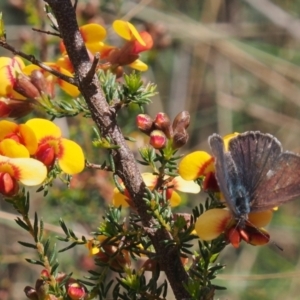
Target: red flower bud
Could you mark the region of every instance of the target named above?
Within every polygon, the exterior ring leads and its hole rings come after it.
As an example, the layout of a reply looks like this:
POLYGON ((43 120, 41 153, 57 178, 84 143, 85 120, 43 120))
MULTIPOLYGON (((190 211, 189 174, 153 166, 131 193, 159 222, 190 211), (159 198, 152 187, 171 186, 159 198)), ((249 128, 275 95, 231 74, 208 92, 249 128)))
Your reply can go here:
POLYGON ((173 140, 172 145, 174 149, 176 149, 180 148, 186 144, 188 140, 189 136, 187 132, 183 127, 181 128, 177 127, 176 131, 174 131, 173 140))
POLYGON ((136 122, 138 129, 147 134, 151 134, 150 133, 153 127, 153 121, 151 117, 149 115, 145 114, 138 114, 136 118, 136 122))
POLYGON ((167 114, 162 112, 161 112, 157 114, 155 120, 154 119, 154 124, 155 128, 160 130, 164 132, 167 137, 170 138, 172 137, 172 129, 170 125, 170 120, 167 114))
POLYGON ((44 269, 41 271, 41 278, 45 280, 49 278, 50 276, 50 272, 49 274, 48 270, 44 269))
POLYGON ((25 294, 27 297, 28 298, 32 300, 39 300, 37 293, 35 289, 29 286, 26 286, 24 289, 25 294))
POLYGON ((5 173, 1 172, 0 175, 0 193, 6 196, 11 196, 15 195, 18 191, 19 190, 19 186, 17 180, 12 177, 9 173, 5 173))
POLYGON ((188 128, 188 127, 190 123, 190 116, 189 112, 185 111, 181 111, 183 112, 178 113, 176 117, 174 119, 172 126, 174 131, 178 128, 188 128))
POLYGON ((21 73, 17 76, 13 89, 19 93, 27 98, 32 99, 34 99, 40 96, 40 94, 38 90, 31 82, 29 78, 25 75, 21 73))
POLYGON ((150 135, 150 145, 151 145, 156 149, 161 149, 165 147, 167 142, 167 139, 164 133, 160 130, 153 130, 150 135))
POLYGON ((67 293, 69 297, 73 300, 77 300, 84 299, 84 298, 86 295, 86 290, 84 286, 79 283, 75 281, 71 280, 72 281, 67 284, 67 293))

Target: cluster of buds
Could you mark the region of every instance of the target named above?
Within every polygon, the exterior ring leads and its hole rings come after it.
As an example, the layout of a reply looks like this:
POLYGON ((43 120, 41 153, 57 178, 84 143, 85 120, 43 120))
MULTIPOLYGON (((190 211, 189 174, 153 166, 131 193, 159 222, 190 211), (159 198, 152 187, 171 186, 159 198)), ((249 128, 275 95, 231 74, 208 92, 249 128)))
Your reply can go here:
MULTIPOLYGON (((49 286, 52 282, 51 277, 48 271, 44 269, 41 273, 41 277, 36 281, 35 288, 28 286, 25 287, 24 292, 28 299, 35 300, 40 300, 44 299, 53 300, 58 300, 62 298, 60 296, 56 296, 50 293, 50 289, 49 286)), ((73 278, 69 278, 65 284, 65 289, 67 294, 69 298, 67 299, 78 300, 83 300, 88 296, 88 292, 85 286, 73 278)), ((55 283, 60 283, 68 276, 64 273, 58 273, 55 279, 55 283)))
POLYGON ((40 70, 33 70, 30 75, 31 76, 24 75, 26 74, 20 73, 18 74, 14 85, 13 88, 14 90, 23 96, 28 99, 36 99, 40 97, 41 95, 46 94, 51 94, 48 90, 47 84, 44 76, 40 70))
POLYGON ((53 96, 53 90, 50 91, 48 85, 44 76, 40 70, 33 70, 29 77, 22 73, 18 73, 13 83, 13 90, 19 94, 23 97, 25 97, 26 101, 22 99, 16 99, 19 97, 10 97, 6 98, 2 97, 0 100, 0 117, 20 118, 30 113, 33 109, 33 105, 36 104, 36 100, 45 94, 53 96))
POLYGON ((172 123, 166 113, 161 112, 157 114, 154 120, 147 114, 139 114, 136 119, 136 123, 138 128, 144 133, 150 136, 150 144, 156 149, 161 149, 165 148, 169 144, 174 149, 180 148, 186 144, 188 139, 188 134, 186 130, 190 123, 190 114, 186 111, 182 111, 175 117, 172 123))

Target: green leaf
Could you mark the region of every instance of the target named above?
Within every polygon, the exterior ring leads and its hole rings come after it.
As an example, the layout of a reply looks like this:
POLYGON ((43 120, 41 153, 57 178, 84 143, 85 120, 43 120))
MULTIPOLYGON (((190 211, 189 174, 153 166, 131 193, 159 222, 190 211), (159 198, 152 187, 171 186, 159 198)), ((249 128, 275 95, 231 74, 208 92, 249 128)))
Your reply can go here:
POLYGON ((29 243, 25 242, 18 241, 18 243, 25 247, 32 248, 33 249, 37 249, 37 246, 34 244, 29 243))
POLYGON ((75 242, 69 245, 69 246, 62 249, 58 251, 60 253, 68 250, 76 246, 77 244, 77 242, 75 242))
POLYGON ((37 260, 31 259, 29 259, 25 258, 26 261, 32 264, 44 266, 43 267, 45 266, 43 262, 37 260))
POLYGON ((21 227, 27 231, 31 230, 30 229, 28 225, 18 217, 19 218, 15 219, 15 222, 21 227))

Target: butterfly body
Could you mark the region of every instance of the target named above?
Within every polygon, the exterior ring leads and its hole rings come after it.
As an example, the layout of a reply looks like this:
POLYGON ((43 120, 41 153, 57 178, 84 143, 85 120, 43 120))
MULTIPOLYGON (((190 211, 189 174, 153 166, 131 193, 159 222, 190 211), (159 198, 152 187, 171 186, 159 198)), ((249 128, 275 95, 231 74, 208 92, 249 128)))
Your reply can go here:
POLYGON ((215 134, 209 137, 209 142, 215 161, 215 171, 219 187, 234 218, 237 220, 240 227, 244 227, 248 219, 248 214, 252 212, 268 210, 293 199, 300 196, 300 156, 290 152, 282 152, 282 148, 280 142, 272 135, 259 132, 248 131, 233 138, 229 142, 228 149, 225 149, 224 141, 219 135, 215 134))

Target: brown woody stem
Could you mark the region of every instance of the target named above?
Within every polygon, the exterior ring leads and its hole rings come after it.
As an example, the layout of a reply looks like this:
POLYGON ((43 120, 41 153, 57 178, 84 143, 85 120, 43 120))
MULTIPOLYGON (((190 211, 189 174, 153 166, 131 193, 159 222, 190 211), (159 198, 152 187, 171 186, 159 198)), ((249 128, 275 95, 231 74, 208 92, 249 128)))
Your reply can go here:
POLYGON ((79 30, 74 9, 70 0, 45 0, 51 8, 56 18, 67 52, 77 74, 76 74, 79 81, 79 89, 85 99, 90 110, 94 121, 98 127, 102 136, 109 137, 113 144, 117 144, 120 148, 112 150, 117 175, 122 179, 140 216, 145 230, 148 234, 155 248, 159 261, 166 275, 175 295, 176 299, 190 298, 189 294, 182 285, 188 281, 188 276, 182 265, 180 259, 179 250, 175 244, 166 248, 164 241, 173 239, 171 235, 165 228, 156 229, 152 226, 158 222, 146 211, 149 209, 143 198, 146 192, 146 187, 143 181, 134 157, 127 145, 116 120, 114 111, 109 106, 106 100, 98 79, 96 75, 90 77, 91 63, 85 45, 79 30))

